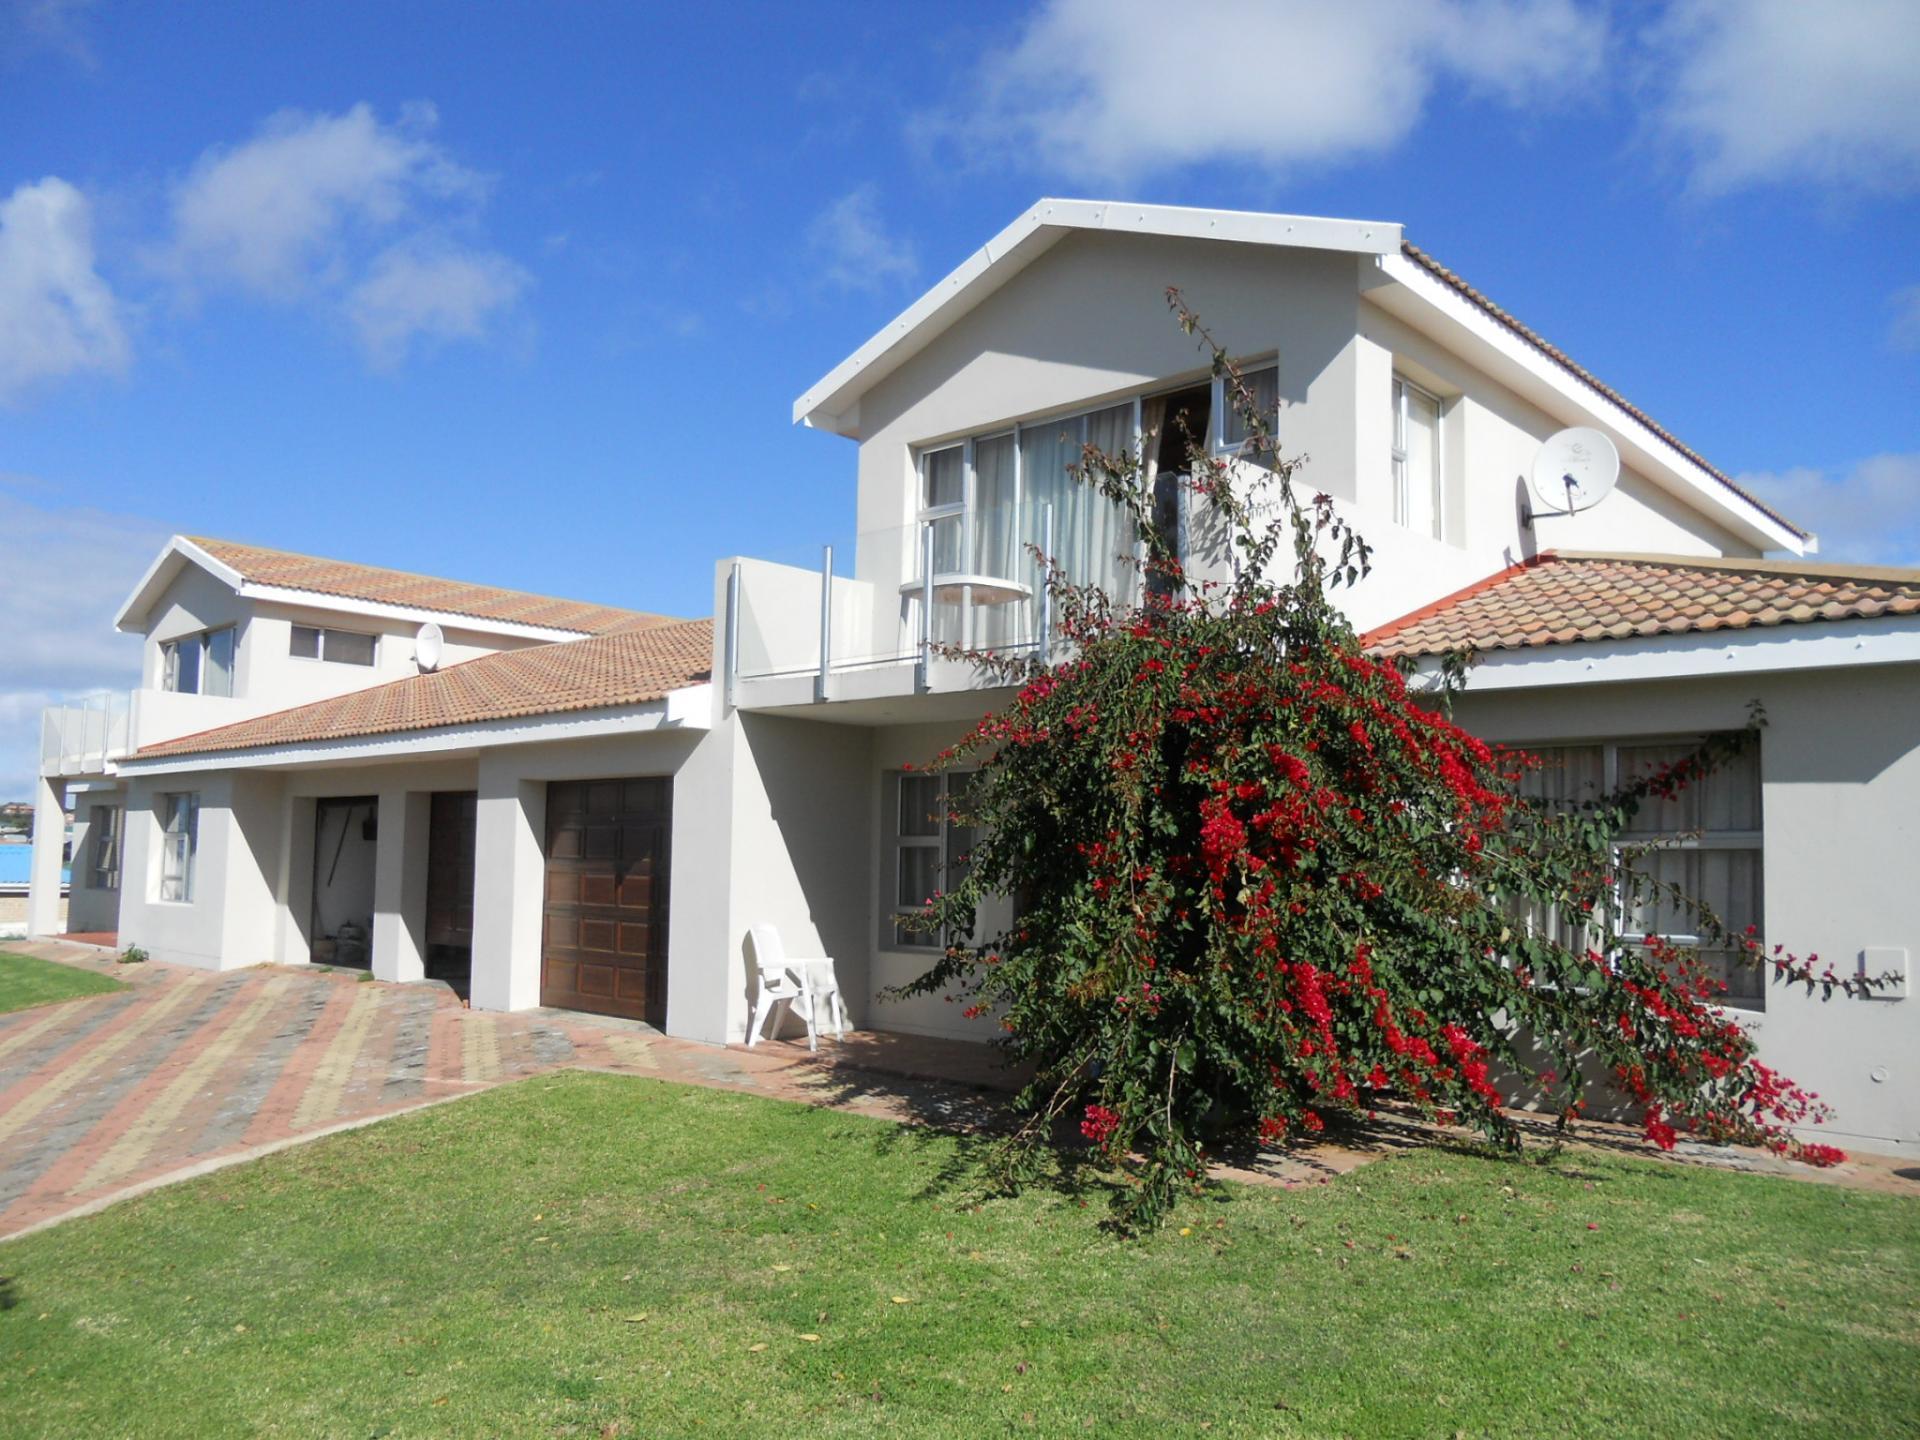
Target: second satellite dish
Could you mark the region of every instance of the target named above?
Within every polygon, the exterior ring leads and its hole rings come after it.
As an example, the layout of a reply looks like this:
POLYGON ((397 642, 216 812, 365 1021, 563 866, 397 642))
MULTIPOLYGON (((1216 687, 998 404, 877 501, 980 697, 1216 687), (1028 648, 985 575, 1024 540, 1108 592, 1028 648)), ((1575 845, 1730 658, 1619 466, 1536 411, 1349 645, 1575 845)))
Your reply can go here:
POLYGON ((1559 431, 1544 442, 1535 460, 1531 477, 1532 487, 1547 514, 1570 515, 1590 508, 1605 498, 1615 486, 1619 471, 1619 455, 1612 441, 1601 431, 1588 427, 1574 427, 1559 431))
POLYGON ((416 661, 421 671, 434 671, 440 666, 444 651, 444 633, 437 623, 429 621, 421 626, 416 637, 416 661))

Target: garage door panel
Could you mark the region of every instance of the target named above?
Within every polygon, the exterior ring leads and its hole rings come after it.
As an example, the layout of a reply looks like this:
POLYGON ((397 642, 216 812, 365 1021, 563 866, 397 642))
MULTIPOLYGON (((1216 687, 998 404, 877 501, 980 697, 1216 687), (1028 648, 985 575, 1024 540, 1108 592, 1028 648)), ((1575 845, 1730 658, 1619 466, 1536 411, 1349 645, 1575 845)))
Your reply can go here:
POLYGON ((664 1023, 671 782, 658 776, 597 781, 556 782, 549 786, 547 904, 543 932, 542 1003, 664 1023))

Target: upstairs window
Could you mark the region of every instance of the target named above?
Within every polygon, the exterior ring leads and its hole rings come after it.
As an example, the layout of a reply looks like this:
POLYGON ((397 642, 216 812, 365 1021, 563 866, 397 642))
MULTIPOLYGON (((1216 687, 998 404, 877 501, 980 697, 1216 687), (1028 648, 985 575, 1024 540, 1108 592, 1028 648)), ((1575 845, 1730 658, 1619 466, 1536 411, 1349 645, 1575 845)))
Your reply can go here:
POLYGON ((234 692, 235 628, 230 626, 164 642, 161 646, 161 689, 177 693, 205 695, 230 698, 234 692))
MULTIPOLYGON (((1230 391, 1227 381, 1223 378, 1216 384, 1219 394, 1216 409, 1221 418, 1220 446, 1224 452, 1270 468, 1274 461, 1273 451, 1269 449, 1258 452, 1247 449, 1249 431, 1238 400, 1230 391)), ((1277 362, 1242 370, 1242 381, 1251 393, 1256 410, 1267 421, 1269 437, 1277 438, 1278 412, 1278 371, 1277 362)))
POLYGON ((199 804, 196 793, 173 793, 159 795, 162 836, 158 900, 169 903, 191 903, 193 899, 199 804))
POLYGON ((1442 484, 1440 439, 1441 405, 1437 397, 1398 376, 1393 381, 1392 450, 1396 522, 1412 531, 1437 539, 1442 538, 1442 484))
POLYGON ((326 628, 295 625, 291 628, 290 655, 296 658, 314 659, 353 665, 374 666, 376 656, 376 637, 369 634, 326 628))

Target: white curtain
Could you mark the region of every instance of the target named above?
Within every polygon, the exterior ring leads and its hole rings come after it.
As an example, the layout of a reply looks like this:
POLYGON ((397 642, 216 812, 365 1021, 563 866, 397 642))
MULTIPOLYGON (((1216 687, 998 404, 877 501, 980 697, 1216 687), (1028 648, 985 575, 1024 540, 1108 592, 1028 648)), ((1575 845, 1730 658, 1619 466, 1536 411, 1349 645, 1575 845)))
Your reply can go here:
POLYGON ((1133 443, 1133 407, 1130 403, 1083 415, 1028 426, 1021 431, 1021 460, 1025 492, 1022 527, 1025 538, 1041 544, 1045 513, 1051 507, 1054 559, 1075 583, 1101 585, 1118 598, 1129 596, 1134 575, 1119 559, 1132 554, 1133 538, 1123 510, 1069 470, 1080 463, 1083 442, 1089 442, 1112 456, 1126 452, 1133 443))

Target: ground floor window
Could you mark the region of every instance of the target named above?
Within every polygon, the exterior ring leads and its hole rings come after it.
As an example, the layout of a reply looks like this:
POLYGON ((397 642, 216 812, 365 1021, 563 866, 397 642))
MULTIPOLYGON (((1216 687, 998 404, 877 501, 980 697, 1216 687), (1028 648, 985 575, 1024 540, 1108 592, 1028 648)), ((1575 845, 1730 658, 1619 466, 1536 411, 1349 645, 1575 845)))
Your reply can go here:
POLYGON ((122 808, 116 805, 94 805, 89 808, 89 825, 91 856, 91 888, 110 891, 119 889, 122 808))
POLYGON ((894 771, 885 776, 880 933, 880 945, 890 949, 940 949, 946 940, 939 932, 910 928, 909 921, 937 891, 950 891, 964 877, 974 839, 973 828, 950 819, 951 810, 964 802, 965 790, 974 777, 968 772, 934 774, 894 771))
POLYGON ((189 903, 193 900, 199 805, 197 793, 173 793, 159 796, 162 833, 158 900, 165 902, 189 903))
MULTIPOLYGON (((1649 799, 1622 840, 1623 860, 1652 880, 1701 901, 1738 937, 1750 924, 1764 931, 1762 790, 1759 747, 1752 744, 1703 779, 1664 799, 1649 799)), ((1629 779, 1655 772, 1693 753, 1701 742, 1689 739, 1527 747, 1548 763, 1527 777, 1524 787, 1533 799, 1570 806, 1610 792, 1629 779)), ((1767 979, 1761 967, 1737 962, 1739 950, 1699 934, 1689 911, 1669 901, 1646 902, 1622 918, 1622 933, 1659 935, 1676 944, 1699 947, 1702 960, 1728 985, 1722 1002, 1737 1009, 1764 1010, 1767 979)), ((1543 917, 1539 923, 1552 934, 1558 926, 1557 917, 1543 917)))

